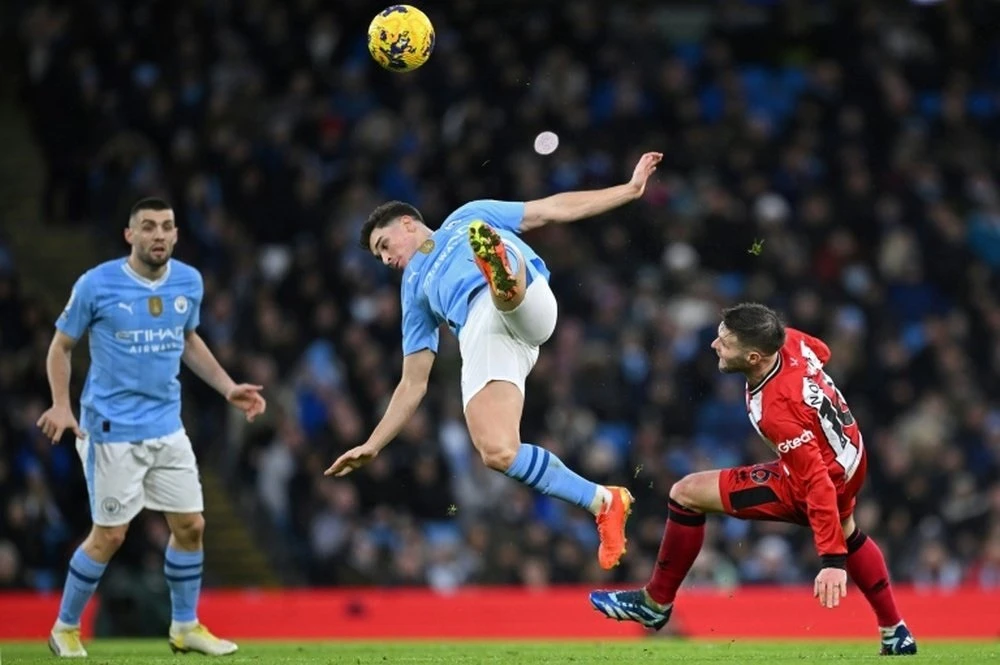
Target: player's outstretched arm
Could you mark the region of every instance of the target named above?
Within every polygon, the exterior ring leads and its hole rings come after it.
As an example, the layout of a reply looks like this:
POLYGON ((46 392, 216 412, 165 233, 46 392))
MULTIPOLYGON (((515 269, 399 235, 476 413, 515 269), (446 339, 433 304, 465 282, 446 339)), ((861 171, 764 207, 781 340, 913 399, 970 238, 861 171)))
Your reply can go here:
POLYGON ((784 417, 772 416, 761 422, 761 432, 768 440, 775 442, 781 460, 789 474, 804 494, 808 524, 813 532, 815 546, 821 561, 821 569, 814 582, 814 595, 823 607, 832 608, 839 606, 840 600, 846 593, 846 564, 847 548, 839 513, 837 491, 819 448, 823 435, 799 397, 770 408, 785 408, 784 417))
POLYGON ((847 594, 846 554, 847 547, 840 521, 836 490, 822 457, 814 442, 808 442, 780 456, 793 477, 800 481, 806 493, 807 518, 814 535, 814 542, 821 559, 821 569, 814 582, 814 595, 823 607, 832 608, 839 606, 841 598, 847 594))
POLYGON ((53 444, 58 443, 66 430, 70 430, 80 439, 85 438, 71 410, 69 388, 71 373, 71 355, 77 340, 58 330, 54 336, 48 351, 46 361, 47 376, 52 397, 52 406, 42 414, 36 424, 42 431, 46 437, 51 439, 53 444))
POLYGON ((595 216, 613 209, 639 198, 643 195, 648 179, 656 170, 658 163, 662 160, 663 154, 658 152, 648 152, 642 155, 635 168, 630 181, 624 184, 598 190, 566 192, 531 201, 525 203, 524 214, 520 227, 521 232, 544 226, 550 223, 567 223, 595 216))
POLYGON ((426 393, 430 374, 436 355, 429 348, 404 356, 401 379, 394 392, 384 415, 366 442, 344 453, 323 473, 327 476, 343 476, 373 460, 385 446, 396 437, 408 420, 412 417, 426 393))
POLYGON ((260 393, 262 386, 249 384, 237 384, 220 364, 205 342, 194 330, 187 332, 185 339, 185 349, 182 356, 183 362, 201 379, 225 397, 227 401, 244 412, 248 421, 252 421, 266 410, 266 401, 260 393))

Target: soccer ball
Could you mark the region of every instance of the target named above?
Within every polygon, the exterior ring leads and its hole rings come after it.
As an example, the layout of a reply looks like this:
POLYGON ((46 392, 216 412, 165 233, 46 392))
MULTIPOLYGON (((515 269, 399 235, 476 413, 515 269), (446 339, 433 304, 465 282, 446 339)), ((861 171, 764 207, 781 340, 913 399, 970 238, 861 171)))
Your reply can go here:
POLYGON ((435 42, 435 34, 433 26, 427 16, 417 8, 407 5, 392 5, 375 16, 368 29, 368 48, 373 58, 383 67, 391 71, 404 72, 415 70, 426 62, 432 53, 435 42))

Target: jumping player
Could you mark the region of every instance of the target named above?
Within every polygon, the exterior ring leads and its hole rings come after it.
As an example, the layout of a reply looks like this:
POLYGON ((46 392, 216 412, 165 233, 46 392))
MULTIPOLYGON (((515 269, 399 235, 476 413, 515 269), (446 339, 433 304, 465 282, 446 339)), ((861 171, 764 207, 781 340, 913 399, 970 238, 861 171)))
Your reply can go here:
POLYGON ((605 570, 616 566, 625 551, 625 524, 633 499, 623 487, 601 487, 569 470, 552 452, 521 441, 519 427, 524 401, 525 380, 538 358, 539 348, 551 335, 557 322, 557 303, 548 283, 549 273, 544 262, 517 234, 549 224, 571 222, 598 215, 641 197, 647 182, 663 155, 652 151, 641 156, 628 183, 600 190, 561 193, 529 202, 473 201, 452 212, 435 232, 426 226, 417 208, 402 202, 390 202, 376 208, 362 228, 360 242, 387 266, 403 271, 401 284, 403 361, 402 376, 383 417, 366 442, 342 454, 325 473, 340 477, 369 462, 393 439, 416 410, 425 393, 438 345, 440 325, 445 324, 458 338, 462 360, 461 383, 464 410, 471 439, 486 465, 540 492, 580 506, 595 515, 600 539, 598 561, 605 570))
POLYGON ((911 655, 918 648, 896 607, 884 558, 875 542, 857 528, 853 515, 857 494, 864 483, 867 461, 861 432, 842 395, 823 368, 831 353, 823 341, 785 326, 776 313, 763 305, 746 303, 725 310, 712 348, 718 356, 720 372, 743 374, 747 379, 746 398, 747 412, 754 427, 779 458, 769 463, 689 474, 671 487, 666 528, 651 580, 643 589, 619 591, 594 591, 589 595, 593 607, 610 618, 633 621, 658 630, 669 621, 676 593, 702 547, 707 513, 723 513, 740 518, 789 522, 811 527, 822 567, 814 582, 814 595, 825 608, 837 607, 845 593, 848 573, 875 612, 881 636, 882 655, 911 655))

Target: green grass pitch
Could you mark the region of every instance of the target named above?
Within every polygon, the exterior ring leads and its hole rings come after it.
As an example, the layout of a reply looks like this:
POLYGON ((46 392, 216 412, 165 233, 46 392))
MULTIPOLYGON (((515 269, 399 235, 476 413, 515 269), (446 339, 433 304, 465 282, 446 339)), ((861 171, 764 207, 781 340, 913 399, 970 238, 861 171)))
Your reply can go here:
MULTIPOLYGON (((250 664, 391 664, 482 664, 511 665, 561 663, 584 665, 595 663, 633 664, 638 663, 766 663, 770 665, 879 661, 876 640, 833 642, 809 641, 792 642, 739 640, 720 642, 687 641, 672 639, 650 639, 634 641, 583 642, 568 641, 536 642, 460 642, 387 642, 243 641, 237 654, 219 660, 227 665, 250 664)), ((191 665, 204 659, 199 655, 173 655, 164 640, 95 640, 86 644, 91 656, 85 662, 94 665, 133 665, 163 663, 191 665)), ((952 663, 965 665, 1000 662, 1000 642, 921 641, 916 663, 952 663)), ((43 641, 34 643, 16 642, 0 643, 0 665, 56 662, 43 641)))

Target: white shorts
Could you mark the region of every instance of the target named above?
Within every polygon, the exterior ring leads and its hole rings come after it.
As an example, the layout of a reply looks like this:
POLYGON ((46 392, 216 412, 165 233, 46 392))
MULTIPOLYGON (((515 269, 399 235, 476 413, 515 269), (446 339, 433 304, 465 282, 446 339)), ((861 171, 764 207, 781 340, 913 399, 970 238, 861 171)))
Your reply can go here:
POLYGON ((511 312, 502 312, 496 309, 488 291, 484 290, 471 304, 466 322, 459 334, 459 344, 462 361, 461 380, 463 409, 467 407, 470 400, 491 381, 507 381, 517 386, 523 395, 525 390, 525 380, 537 361, 540 347, 554 332, 558 314, 558 307, 554 296, 546 280, 540 276, 535 276, 519 306, 511 312))
POLYGON ((191 443, 185 431, 181 429, 167 436, 135 442, 93 443, 88 439, 77 439, 76 446, 82 462, 88 490, 92 520, 96 526, 117 526, 127 524, 144 508, 158 511, 180 513, 199 513, 203 511, 203 496, 196 460, 191 443))

